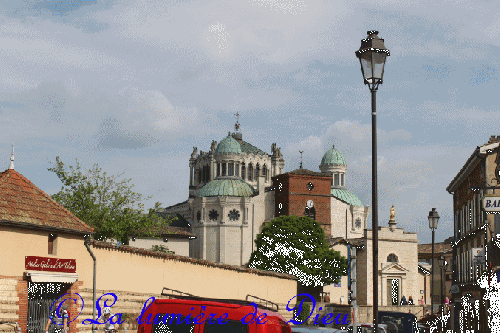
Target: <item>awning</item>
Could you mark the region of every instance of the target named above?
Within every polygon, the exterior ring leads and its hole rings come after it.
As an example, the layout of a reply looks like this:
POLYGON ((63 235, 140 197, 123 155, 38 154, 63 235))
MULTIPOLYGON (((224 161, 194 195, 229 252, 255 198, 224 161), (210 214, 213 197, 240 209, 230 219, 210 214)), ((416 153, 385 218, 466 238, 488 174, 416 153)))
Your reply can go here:
POLYGON ((66 283, 75 283, 78 279, 78 273, 68 273, 46 272, 35 272, 29 271, 24 273, 31 278, 31 282, 43 282, 66 283))

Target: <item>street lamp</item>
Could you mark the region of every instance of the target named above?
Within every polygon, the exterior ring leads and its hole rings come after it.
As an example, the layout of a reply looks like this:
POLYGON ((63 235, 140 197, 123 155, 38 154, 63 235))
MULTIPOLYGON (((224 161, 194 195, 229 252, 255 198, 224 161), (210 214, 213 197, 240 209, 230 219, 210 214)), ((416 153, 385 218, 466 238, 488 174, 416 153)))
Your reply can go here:
POLYGON ((437 213, 436 208, 432 208, 432 211, 429 212, 428 221, 429 219, 429 227, 431 228, 432 232, 432 247, 431 268, 432 272, 431 287, 431 314, 433 314, 434 292, 434 246, 435 228, 436 230, 438 224, 439 218, 438 211, 437 213))
POLYGON ((377 152, 376 129, 376 92, 379 86, 382 82, 386 57, 390 55, 389 51, 384 47, 384 40, 378 37, 378 31, 368 31, 366 39, 361 40, 361 45, 359 50, 355 52, 360 61, 362 74, 364 79, 364 84, 368 85, 371 92, 372 112, 372 208, 373 206, 372 219, 373 265, 372 264, 373 274, 373 315, 374 333, 378 333, 378 209, 377 186, 377 152))

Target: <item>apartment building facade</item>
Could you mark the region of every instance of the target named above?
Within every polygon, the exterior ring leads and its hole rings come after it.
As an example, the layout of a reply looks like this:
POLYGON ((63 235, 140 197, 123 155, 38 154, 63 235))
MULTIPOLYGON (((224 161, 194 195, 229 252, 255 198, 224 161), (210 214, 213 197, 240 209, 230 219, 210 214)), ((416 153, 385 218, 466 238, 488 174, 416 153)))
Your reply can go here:
POLYGON ((500 234, 500 215, 494 214, 486 214, 481 207, 481 200, 486 195, 500 194, 500 176, 499 172, 500 160, 500 136, 492 136, 486 144, 477 147, 447 188, 448 192, 453 195, 454 217, 453 266, 453 284, 450 290, 452 294, 451 304, 454 332, 472 331, 477 332, 490 332, 488 313, 489 303, 485 296, 486 290, 479 280, 486 279, 491 280, 490 275, 498 264, 499 249, 494 240, 496 234, 500 234))

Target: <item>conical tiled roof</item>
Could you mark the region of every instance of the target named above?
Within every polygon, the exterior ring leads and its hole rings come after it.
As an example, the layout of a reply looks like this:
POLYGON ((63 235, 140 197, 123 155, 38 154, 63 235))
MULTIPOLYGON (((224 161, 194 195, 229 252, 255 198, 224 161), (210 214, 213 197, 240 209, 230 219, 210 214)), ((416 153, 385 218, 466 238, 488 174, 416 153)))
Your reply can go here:
POLYGON ((7 222, 23 223, 41 226, 61 228, 84 233, 92 233, 93 229, 70 212, 44 192, 38 188, 25 177, 13 169, 9 169, 0 173, 0 221, 7 222))

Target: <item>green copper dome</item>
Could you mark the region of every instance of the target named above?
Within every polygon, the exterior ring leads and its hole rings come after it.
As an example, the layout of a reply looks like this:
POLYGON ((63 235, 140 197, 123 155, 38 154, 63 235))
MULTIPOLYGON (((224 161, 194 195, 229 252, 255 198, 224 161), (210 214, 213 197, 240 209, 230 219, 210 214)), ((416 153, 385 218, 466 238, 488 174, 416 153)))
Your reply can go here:
POLYGON ((244 181, 238 178, 217 178, 204 185, 201 189, 198 195, 200 197, 227 196, 245 197, 249 197, 255 194, 253 187, 244 181))
POLYGON ((344 156, 337 150, 333 146, 323 155, 320 166, 321 165, 346 165, 346 162, 344 156))
POLYGON ((335 197, 345 202, 350 205, 355 206, 363 206, 362 202, 361 201, 355 194, 350 191, 346 189, 331 189, 331 194, 335 197))
POLYGON ((238 154, 242 154, 242 151, 240 143, 235 139, 228 134, 228 136, 221 140, 221 141, 218 145, 215 151, 216 154, 227 153, 238 154))

